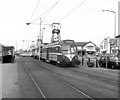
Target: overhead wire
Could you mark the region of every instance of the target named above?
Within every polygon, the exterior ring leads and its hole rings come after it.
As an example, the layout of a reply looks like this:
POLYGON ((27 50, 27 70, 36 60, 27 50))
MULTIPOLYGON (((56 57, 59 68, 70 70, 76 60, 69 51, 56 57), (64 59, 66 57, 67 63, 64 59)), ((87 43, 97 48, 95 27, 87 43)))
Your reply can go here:
MULTIPOLYGON (((47 13, 48 13, 45 17, 41 19, 43 21, 48 24, 44 24, 42 25, 46 25, 50 27, 51 27, 51 23, 50 25, 47 21, 44 20, 46 16, 47 18, 48 15, 53 9, 60 1, 60 0, 56 2, 49 8, 42 13, 41 13, 39 17, 31 21, 30 23, 37 25, 39 25, 39 23, 33 23, 36 21, 40 19, 41 17, 42 16, 46 14, 47 13)), ((36 7, 36 10, 39 4, 40 0, 39 1, 36 7)), ((32 15, 32 17, 34 13, 35 13, 35 9, 32 15)), ((48 28, 47 32, 49 30, 48 28)), ((61 1, 62 1, 63 0, 61 0, 61 1)))
POLYGON ((51 11, 60 1, 61 0, 58 1, 45 11, 41 14, 40 15, 39 17, 31 21, 31 23, 40 19, 40 17, 44 15, 46 13, 51 11))
POLYGON ((31 20, 35 13, 39 5, 40 1, 41 0, 39 0, 31 16, 30 19, 31 20))
POLYGON ((57 1, 49 11, 48 11, 46 15, 43 19, 45 19, 50 13, 53 9, 60 1, 61 0, 57 1))
POLYGON ((81 2, 74 8, 64 16, 57 22, 60 22, 68 16, 77 9, 87 1, 88 0, 83 0, 85 1, 81 2))

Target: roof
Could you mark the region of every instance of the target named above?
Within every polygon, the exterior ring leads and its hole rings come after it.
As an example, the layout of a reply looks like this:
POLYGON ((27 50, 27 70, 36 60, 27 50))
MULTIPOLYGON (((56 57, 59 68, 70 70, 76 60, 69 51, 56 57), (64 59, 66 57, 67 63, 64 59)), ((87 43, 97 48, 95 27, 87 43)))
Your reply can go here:
POLYGON ((77 47, 78 46, 82 46, 82 47, 89 43, 90 42, 76 42, 77 47))
POLYGON ((82 47, 88 44, 89 43, 91 43, 95 45, 96 46, 93 42, 89 41, 90 42, 76 42, 77 47, 78 46, 82 46, 82 47))
POLYGON ((103 38, 105 39, 99 44, 102 45, 102 43, 105 43, 103 42, 107 40, 107 38, 103 38))

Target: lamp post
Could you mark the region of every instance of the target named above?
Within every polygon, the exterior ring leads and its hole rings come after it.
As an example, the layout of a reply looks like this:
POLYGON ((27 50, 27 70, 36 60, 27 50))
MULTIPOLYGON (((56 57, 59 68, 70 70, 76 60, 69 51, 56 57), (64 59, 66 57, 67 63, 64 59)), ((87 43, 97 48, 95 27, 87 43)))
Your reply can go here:
POLYGON ((114 13, 114 17, 115 15, 114 20, 115 20, 114 23, 114 39, 116 36, 116 12, 115 11, 107 10, 101 10, 104 12, 109 12, 114 13))
POLYGON ((16 41, 16 52, 17 50, 17 45, 18 47, 17 39, 16 41))
POLYGON ((45 27, 44 29, 43 27, 42 32, 42 44, 43 42, 43 35, 45 27))
MULTIPOLYGON (((40 59, 40 53, 41 49, 40 51, 41 47, 41 27, 42 19, 40 17, 40 26, 39 39, 39 61, 40 59)), ((28 25, 33 24, 31 23, 25 23, 28 25)))
POLYGON ((114 39, 116 36, 116 12, 115 11, 107 10, 101 10, 104 12, 109 12, 114 13, 114 39))
POLYGON ((40 57, 41 45, 41 25, 42 21, 40 17, 40 26, 39 39, 39 59, 40 61, 40 57))
POLYGON ((115 11, 107 10, 101 10, 104 12, 110 12, 114 14, 114 53, 115 53, 116 41, 115 42, 116 34, 116 12, 115 11))

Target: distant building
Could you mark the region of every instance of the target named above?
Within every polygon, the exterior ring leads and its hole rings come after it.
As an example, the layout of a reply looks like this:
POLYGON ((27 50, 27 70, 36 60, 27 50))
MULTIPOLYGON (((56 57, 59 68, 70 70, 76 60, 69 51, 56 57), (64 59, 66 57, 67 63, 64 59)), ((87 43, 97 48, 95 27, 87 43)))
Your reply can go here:
POLYGON ((115 53, 118 48, 116 46, 116 39, 107 37, 108 38, 103 38, 105 39, 101 42, 100 47, 100 53, 110 53, 115 54, 115 53))
POLYGON ((81 54, 82 50, 84 55, 86 53, 91 54, 95 54, 97 52, 96 48, 98 48, 93 42, 89 41, 90 42, 76 42, 77 48, 79 53, 80 52, 81 54))

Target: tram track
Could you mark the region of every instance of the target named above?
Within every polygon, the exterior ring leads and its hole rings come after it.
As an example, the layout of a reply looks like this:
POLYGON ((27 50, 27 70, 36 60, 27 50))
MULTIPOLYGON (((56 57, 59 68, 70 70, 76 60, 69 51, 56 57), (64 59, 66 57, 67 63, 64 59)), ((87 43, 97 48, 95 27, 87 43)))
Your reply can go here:
MULTIPOLYGON (((66 84, 75 89, 78 91, 80 90, 81 93, 89 97, 90 98, 91 98, 93 99, 91 100, 95 100, 91 97, 93 96, 90 96, 85 94, 87 93, 83 92, 75 86, 73 86, 75 85, 69 82, 66 82, 65 79, 62 79, 61 76, 69 78, 74 80, 75 79, 69 76, 65 76, 60 73, 55 72, 54 70, 50 68, 46 68, 42 66, 41 67, 39 63, 37 64, 38 63, 33 63, 36 64, 44 69, 50 71, 48 72, 52 72, 58 75, 59 79, 60 79, 66 84), (76 88, 74 88, 74 87, 75 87, 76 88)), ((104 86, 100 86, 102 87, 100 88, 109 89, 112 91, 118 92, 118 90, 112 89, 111 87, 111 89, 104 86)), ((81 76, 80 72, 78 70, 77 74, 75 70, 74 73, 80 76, 81 76)), ((92 78, 90 76, 88 77, 89 76, 84 74, 84 76, 82 73, 82 76, 88 78, 92 78)), ((112 81, 105 81, 104 83, 108 83, 107 84, 112 81)), ((101 80, 96 79, 92 77, 94 79, 101 82, 101 81, 101 80)), ((69 69, 67 69, 68 70, 73 72, 73 70, 69 69)), ((115 86, 112 84, 111 84, 111 85, 115 86)), ((102 83, 103 81, 102 79, 102 81, 102 83)), ((63 68, 62 67, 62 69, 63 69, 63 68)), ((79 80, 78 79, 78 81, 79 81, 79 80)), ((114 81, 114 83, 115 83, 115 82, 114 81)), ((98 84, 98 86, 99 86, 99 85, 98 84)), ((65 69, 65 70, 66 70, 66 69, 65 69)))
POLYGON ((83 75, 87 77, 92 77, 94 79, 98 79, 96 80, 102 81, 108 84, 115 85, 113 84, 118 83, 118 80, 113 79, 115 80, 105 77, 103 77, 96 75, 88 73, 84 72, 86 71, 83 72, 79 70, 73 69, 72 68, 70 69, 70 68, 66 70, 74 71, 73 72, 78 74, 79 75, 83 75))
POLYGON ((27 66, 23 60, 21 60, 23 66, 27 72, 31 79, 35 85, 37 89, 42 96, 44 100, 47 100, 44 94, 35 80, 27 67, 27 66))
MULTIPOLYGON (((68 70, 78 75, 83 76, 88 78, 92 78, 91 77, 96 80, 101 81, 108 84, 113 85, 115 85, 115 83, 118 83, 118 80, 116 80, 114 79, 115 80, 111 79, 111 77, 107 78, 109 77, 106 77, 95 75, 91 73, 91 74, 84 71, 83 73, 82 71, 77 69, 78 70, 71 68, 69 68, 65 69, 64 67, 65 70, 68 70)), ((61 69, 63 69, 63 68, 62 68, 58 67, 61 69)), ((117 76, 116 78, 118 78, 117 76)), ((55 66, 56 66, 56 65, 55 64, 55 66)), ((47 69, 48 71, 48 68, 47 69)), ((51 70, 51 69, 50 68, 50 70, 51 70)), ((104 72, 104 74, 105 74, 105 73, 104 72)))
MULTIPOLYGON (((52 72, 51 75, 54 76, 57 80, 61 80, 59 81, 61 82, 73 89, 75 91, 76 91, 84 96, 90 100, 96 100, 94 99, 90 96, 85 93, 73 85, 67 82, 63 79, 61 78, 59 74, 54 72, 54 74, 52 72), (57 75, 54 75, 55 73, 57 75)), ((24 63, 26 62, 22 60, 22 61, 24 64, 23 64, 27 72, 34 83, 38 90, 39 90, 40 94, 42 94, 42 95, 44 99, 44 100, 48 100, 47 99, 45 95, 42 91, 37 83, 30 72, 30 70, 28 69, 26 64, 24 63)), ((52 70, 46 68, 42 66, 41 67, 41 68, 49 72, 49 74, 52 70)), ((33 62, 35 65, 40 66, 38 63, 33 62)))

